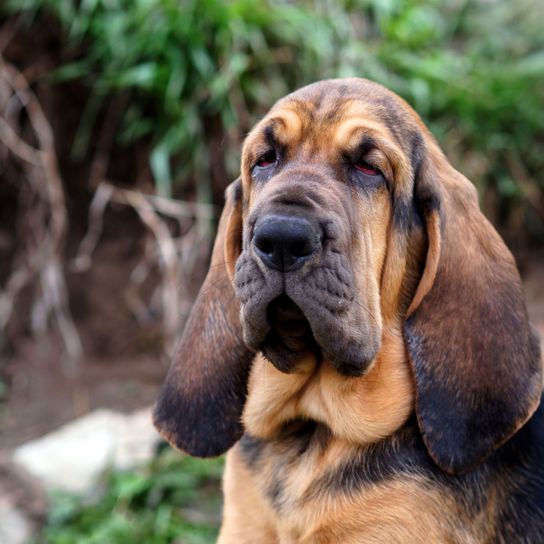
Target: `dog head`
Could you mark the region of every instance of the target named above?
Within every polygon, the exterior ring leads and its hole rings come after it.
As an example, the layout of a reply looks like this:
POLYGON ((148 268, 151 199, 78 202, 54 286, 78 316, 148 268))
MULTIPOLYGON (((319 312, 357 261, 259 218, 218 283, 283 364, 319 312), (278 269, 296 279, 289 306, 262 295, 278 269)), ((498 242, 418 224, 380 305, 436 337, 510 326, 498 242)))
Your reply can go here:
POLYGON ((280 100, 246 138, 242 152, 241 177, 229 187, 208 275, 195 304, 155 410, 155 424, 173 445, 197 456, 220 455, 242 435, 240 418, 246 396, 248 372, 255 353, 260 352, 281 371, 289 374, 308 353, 351 379, 364 379, 380 352, 384 325, 401 323, 416 390, 416 413, 426 446, 435 462, 450 474, 465 471, 480 462, 521 427, 538 405, 541 389, 539 344, 531 331, 513 258, 496 232, 480 212, 475 188, 449 163, 415 112, 399 97, 379 85, 362 79, 324 81, 310 85, 280 100))

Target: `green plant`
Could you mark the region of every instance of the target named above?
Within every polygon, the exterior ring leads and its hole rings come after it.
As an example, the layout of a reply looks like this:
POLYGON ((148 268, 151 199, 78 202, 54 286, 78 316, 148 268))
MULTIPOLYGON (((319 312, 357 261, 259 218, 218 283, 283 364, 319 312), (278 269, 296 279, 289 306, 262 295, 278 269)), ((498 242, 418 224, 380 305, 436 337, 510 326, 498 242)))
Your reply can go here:
POLYGON ((231 139, 237 142, 251 123, 247 111, 262 108, 315 72, 318 63, 323 61, 322 40, 327 41, 330 29, 325 20, 289 3, 272 4, 248 0, 225 2, 221 0, 135 0, 87 1, 17 0, 9 4, 10 9, 24 13, 32 22, 44 12, 54 13, 66 31, 68 44, 75 58, 55 73, 57 79, 78 79, 92 89, 75 150, 81 152, 86 146, 98 110, 103 102, 115 93, 128 93, 120 137, 127 146, 144 136, 152 139, 152 150, 149 158, 158 193, 171 195, 172 186, 197 177, 196 191, 201 200, 209 201, 211 189, 208 181, 217 169, 221 191, 228 177, 223 152, 216 149, 235 126, 239 128, 227 144, 228 152, 231 139), (290 67, 296 62, 298 66, 295 71, 290 67), (216 169, 208 167, 213 160, 216 169))
POLYGON ((544 38, 534 17, 536 3, 532 0, 524 0, 516 4, 497 2, 450 2, 400 0, 388 3, 376 1, 362 2, 378 29, 378 33, 352 45, 357 50, 351 56, 372 59, 363 74, 390 87, 411 103, 433 130, 455 165, 476 183, 482 195, 494 198, 497 207, 487 206, 486 211, 497 223, 507 226, 515 216, 525 215, 525 226, 537 238, 544 236, 544 157, 539 150, 544 136, 544 96, 540 83, 544 74, 544 38))
POLYGON ((154 461, 138 470, 128 471, 113 471, 107 476, 102 489, 88 500, 58 493, 51 497, 50 509, 41 540, 50 544, 125 544, 143 541, 147 544, 165 544, 173 542, 181 542, 189 544, 201 544, 214 542, 220 520, 220 480, 223 464, 222 459, 202 461, 180 455, 172 450, 161 452, 154 461))
POLYGON ((280 96, 301 85, 321 78, 354 75, 368 77, 387 85, 409 101, 431 127, 456 165, 478 185, 486 202, 497 202, 485 210, 498 222, 508 227, 520 213, 533 236, 544 237, 544 156, 539 151, 544 135, 544 95, 540 84, 544 71, 544 38, 537 18, 538 0, 514 2, 456 0, 446 3, 436 0, 363 0, 280 2, 249 0, 8 0, 6 9, 24 15, 29 24, 39 24, 43 12, 53 13, 65 30, 71 56, 55 77, 78 79, 92 90, 74 150, 84 150, 101 104, 115 96, 123 97, 120 138, 127 146, 144 137, 151 141, 150 163, 157 192, 167 195, 185 191, 203 201, 220 201, 225 182, 237 175, 239 144, 254 120, 280 96))

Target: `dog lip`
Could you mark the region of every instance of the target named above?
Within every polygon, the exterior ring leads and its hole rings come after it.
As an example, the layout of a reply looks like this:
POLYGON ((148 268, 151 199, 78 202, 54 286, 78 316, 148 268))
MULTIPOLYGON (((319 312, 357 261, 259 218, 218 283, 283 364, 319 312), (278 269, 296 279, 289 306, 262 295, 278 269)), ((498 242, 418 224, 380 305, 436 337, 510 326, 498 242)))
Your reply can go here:
POLYGON ((355 296, 353 288, 352 273, 343 261, 343 253, 333 251, 329 248, 324 261, 315 266, 287 274, 266 268, 248 251, 242 252, 236 266, 235 283, 236 294, 241 304, 241 315, 244 342, 250 349, 261 352, 279 371, 292 372, 304 354, 312 353, 320 359, 328 360, 339 374, 347 376, 360 376, 367 372, 375 357, 379 346, 379 331, 364 320, 358 305, 353 303, 355 296))
POLYGON ((281 274, 262 270, 257 260, 247 251, 242 251, 236 263, 234 282, 235 295, 240 303, 241 317, 244 341, 249 348, 257 351, 270 328, 267 318, 266 309, 271 301, 284 292, 284 281, 281 274))
POLYGON ((267 311, 267 319, 270 326, 270 330, 283 340, 285 344, 296 350, 297 345, 299 350, 305 339, 310 341, 312 334, 310 325, 302 310, 286 295, 282 294, 271 302, 268 306, 267 311))
POLYGON ((280 321, 291 321, 305 318, 303 311, 295 304, 293 300, 284 293, 282 293, 269 303, 267 310, 269 316, 280 321))
POLYGON ((270 329, 263 341, 260 348, 265 358, 279 370, 285 373, 292 373, 300 359, 309 353, 313 353, 316 357, 321 358, 321 349, 315 340, 309 323, 302 310, 284 293, 272 300, 267 309, 267 318, 270 325, 270 329))

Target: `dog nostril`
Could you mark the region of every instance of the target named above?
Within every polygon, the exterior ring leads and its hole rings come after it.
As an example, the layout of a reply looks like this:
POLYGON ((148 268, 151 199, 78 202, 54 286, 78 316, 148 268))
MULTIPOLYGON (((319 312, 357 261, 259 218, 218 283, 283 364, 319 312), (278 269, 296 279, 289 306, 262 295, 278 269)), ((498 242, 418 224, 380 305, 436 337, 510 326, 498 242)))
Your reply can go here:
POLYGON ((295 257, 305 257, 311 255, 315 250, 315 246, 308 240, 299 240, 301 241, 296 241, 290 245, 288 249, 291 254, 295 257))
POLYGON ((304 217, 267 216, 256 225, 252 242, 256 253, 264 264, 268 267, 285 272, 298 269, 320 248, 321 234, 318 227, 314 225, 304 217))
POLYGON ((260 237, 256 238, 255 243, 256 247, 261 251, 266 254, 269 255, 273 254, 274 250, 274 245, 273 241, 268 238, 264 237, 260 237))

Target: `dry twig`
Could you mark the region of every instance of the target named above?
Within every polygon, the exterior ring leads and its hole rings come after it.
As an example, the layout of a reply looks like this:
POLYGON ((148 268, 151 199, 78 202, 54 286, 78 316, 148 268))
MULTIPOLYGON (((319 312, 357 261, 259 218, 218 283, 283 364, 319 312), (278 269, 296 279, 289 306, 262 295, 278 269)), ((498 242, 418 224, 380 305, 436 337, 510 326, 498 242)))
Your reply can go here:
POLYGON ((211 220, 215 216, 213 206, 185 202, 141 193, 133 190, 122 188, 108 181, 102 181, 98 186, 90 208, 88 230, 80 245, 77 255, 73 263, 74 269, 80 272, 88 269, 92 263, 92 253, 95 249, 102 231, 104 211, 109 202, 131 206, 136 212, 153 237, 154 242, 153 246, 147 246, 143 256, 131 273, 125 295, 128 305, 139 323, 144 323, 149 314, 148 307, 138 295, 138 290, 148 276, 149 272, 156 267, 160 271, 161 279, 159 289, 163 320, 163 328, 166 350, 170 352, 179 329, 181 316, 188 312, 190 304, 188 281, 197 258, 197 250, 200 240, 196 237, 195 220, 211 220), (180 232, 183 232, 182 221, 190 220, 194 223, 188 231, 175 238, 167 223, 161 216, 165 216, 180 222, 180 232))
POLYGON ((39 102, 22 73, 5 61, 0 54, 0 80, 12 90, 13 95, 26 111, 30 125, 36 137, 37 147, 30 146, 18 134, 16 128, 12 127, 4 111, 0 112, 0 139, 9 151, 23 162, 27 179, 47 210, 45 224, 33 229, 36 243, 27 243, 25 248, 26 258, 21 260, 21 264, 13 270, 6 283, 4 290, 0 292, 0 329, 4 328, 10 320, 15 300, 23 289, 38 279, 33 306, 33 321, 40 319, 47 321, 50 316, 54 318, 61 333, 70 361, 76 361, 82 352, 80 339, 72 320, 68 304, 68 299, 62 266, 67 219, 62 182, 59 172, 52 131, 39 102))
MULTIPOLYGON (((68 296, 62 267, 67 224, 67 218, 62 181, 59 172, 52 131, 38 100, 22 73, 4 60, 0 55, 0 139, 8 151, 21 162, 27 182, 34 196, 26 205, 28 233, 22 249, 14 260, 13 269, 0 293, 0 331, 4 330, 11 318, 16 301, 25 288, 34 287, 34 297, 31 312, 33 330, 44 332, 53 316, 71 360, 77 359, 83 350, 69 310, 68 296), (20 112, 24 109, 38 145, 32 145, 21 136, 20 112)), ((203 244, 209 245, 208 229, 201 228, 215 218, 214 206, 190 203, 142 193, 120 187, 103 179, 106 174, 113 132, 112 122, 105 125, 92 166, 90 184, 96 190, 90 207, 88 230, 71 265, 75 272, 87 271, 92 264, 92 255, 98 244, 103 228, 103 216, 109 202, 132 206, 154 240, 132 272, 126 294, 127 302, 140 323, 149 313, 148 306, 138 295, 138 291, 152 269, 157 268, 162 278, 155 293, 160 295, 166 349, 171 350, 183 314, 187 313, 190 305, 189 282, 203 244), (171 220, 178 222, 177 236, 170 227, 171 220)), ((156 297, 154 293, 151 298, 151 305, 156 297)))

